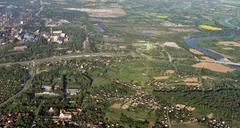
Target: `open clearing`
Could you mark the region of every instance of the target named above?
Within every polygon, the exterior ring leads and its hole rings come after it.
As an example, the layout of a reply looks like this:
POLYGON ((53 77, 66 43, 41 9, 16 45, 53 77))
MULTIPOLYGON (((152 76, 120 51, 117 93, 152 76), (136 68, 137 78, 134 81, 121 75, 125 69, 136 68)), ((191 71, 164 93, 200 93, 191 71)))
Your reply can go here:
POLYGON ((174 42, 166 42, 162 45, 165 46, 179 49, 182 47, 180 47, 174 42))
POLYGON ((155 80, 165 80, 169 79, 169 76, 157 76, 159 77, 154 77, 155 80))
POLYGON ((115 104, 111 105, 111 108, 116 109, 121 109, 122 104, 120 103, 113 103, 115 104))
POLYGON ((222 64, 213 63, 205 62, 202 62, 198 63, 191 66, 197 68, 202 68, 217 72, 225 73, 234 71, 235 69, 225 66, 222 64))
POLYGON ((111 108, 116 109, 124 109, 124 110, 129 108, 131 106, 132 102, 130 99, 129 101, 128 101, 125 103, 113 103, 115 104, 111 105, 111 108))
POLYGON ((218 42, 218 45, 229 46, 231 46, 240 47, 240 43, 232 41, 225 41, 221 42, 218 42))
POLYGON ((115 18, 126 15, 126 12, 120 7, 111 7, 109 8, 99 8, 95 9, 91 8, 65 8, 66 10, 75 11, 85 12, 91 17, 95 17, 110 18, 115 18))

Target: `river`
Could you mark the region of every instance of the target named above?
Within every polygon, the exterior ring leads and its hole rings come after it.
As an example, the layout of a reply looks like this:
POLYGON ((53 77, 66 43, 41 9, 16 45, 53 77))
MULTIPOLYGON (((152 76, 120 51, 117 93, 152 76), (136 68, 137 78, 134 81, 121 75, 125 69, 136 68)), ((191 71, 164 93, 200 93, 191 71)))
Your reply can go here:
POLYGON ((195 49, 216 60, 215 63, 220 63, 224 64, 231 65, 237 68, 240 68, 240 63, 235 63, 225 59, 225 57, 220 54, 207 49, 203 47, 198 44, 198 39, 204 39, 202 40, 212 39, 227 38, 232 38, 236 35, 233 34, 228 35, 219 37, 217 36, 201 37, 194 37, 194 36, 189 38, 184 41, 185 43, 186 44, 191 47, 195 49))
POLYGON ((209 50, 205 48, 200 46, 200 44, 199 46, 197 40, 199 39, 195 37, 190 37, 192 38, 189 38, 184 41, 185 43, 186 44, 191 47, 205 54, 205 55, 210 56, 210 57, 215 59, 216 60, 220 60, 224 58, 223 56, 219 54, 209 50))
MULTIPOLYGON (((230 33, 224 32, 224 35, 222 36, 199 36, 201 37, 194 36, 189 38, 184 41, 185 43, 186 44, 191 47, 195 49, 216 60, 220 60, 224 59, 224 57, 218 53, 212 51, 199 45, 198 42, 199 39, 205 40, 214 39, 224 39, 228 38, 231 39, 235 37, 235 33, 234 32, 229 34, 230 33)), ((226 21, 228 21, 227 19, 226 21)))

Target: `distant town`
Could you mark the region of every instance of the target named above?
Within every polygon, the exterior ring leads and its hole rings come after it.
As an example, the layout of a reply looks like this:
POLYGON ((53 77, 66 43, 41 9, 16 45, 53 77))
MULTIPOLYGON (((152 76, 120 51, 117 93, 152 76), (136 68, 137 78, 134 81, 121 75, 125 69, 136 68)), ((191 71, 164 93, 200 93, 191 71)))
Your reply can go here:
POLYGON ((23 128, 27 127, 32 128, 38 127, 49 128, 175 128, 240 128, 240 31, 239 27, 240 21, 240 0, 151 0, 51 0, 0 0, 0 128, 23 128))

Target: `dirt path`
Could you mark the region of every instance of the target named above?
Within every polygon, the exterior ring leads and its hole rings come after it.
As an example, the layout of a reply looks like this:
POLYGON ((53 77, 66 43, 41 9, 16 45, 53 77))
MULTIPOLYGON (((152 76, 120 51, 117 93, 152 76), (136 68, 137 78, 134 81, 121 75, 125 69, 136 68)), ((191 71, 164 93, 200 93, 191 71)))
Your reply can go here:
POLYGON ((163 50, 162 51, 166 53, 168 57, 169 63, 172 63, 173 59, 173 58, 169 52, 164 49, 166 48, 162 47, 163 50))
POLYGON ((169 52, 166 51, 166 52, 168 56, 169 62, 172 63, 172 59, 173 61, 172 57, 169 52))

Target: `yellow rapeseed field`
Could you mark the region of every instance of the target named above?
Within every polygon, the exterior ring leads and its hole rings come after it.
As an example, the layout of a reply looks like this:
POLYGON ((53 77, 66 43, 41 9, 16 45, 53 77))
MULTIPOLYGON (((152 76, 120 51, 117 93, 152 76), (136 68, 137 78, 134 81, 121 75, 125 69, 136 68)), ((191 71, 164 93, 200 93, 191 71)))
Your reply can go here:
POLYGON ((223 29, 221 28, 208 25, 200 25, 199 28, 202 29, 214 31, 221 31, 223 29))

